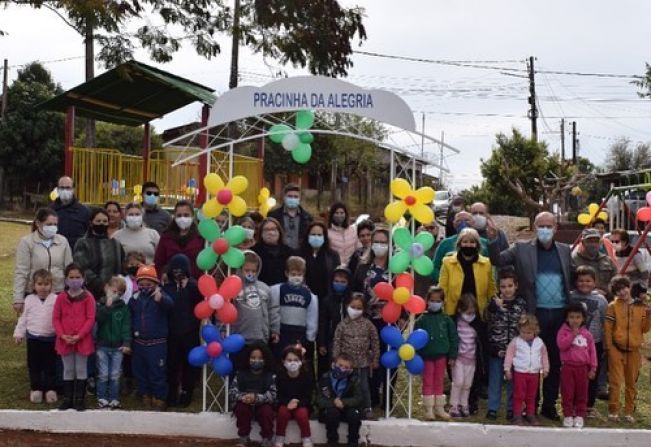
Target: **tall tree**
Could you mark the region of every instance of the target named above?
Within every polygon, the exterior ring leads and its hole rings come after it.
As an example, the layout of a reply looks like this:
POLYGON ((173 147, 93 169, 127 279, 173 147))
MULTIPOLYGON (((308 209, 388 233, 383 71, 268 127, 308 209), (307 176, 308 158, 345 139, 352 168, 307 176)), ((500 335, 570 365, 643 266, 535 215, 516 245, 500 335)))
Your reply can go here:
MULTIPOLYGON (((141 126, 136 127, 119 125, 102 122, 98 122, 96 132, 96 147, 101 148, 116 149, 125 154, 138 155, 142 155, 144 136, 144 128, 141 126)), ((151 149, 159 149, 162 147, 162 138, 151 126, 151 149)), ((75 146, 82 146, 86 138, 84 131, 75 136, 75 146)))
POLYGON ((606 167, 609 172, 632 170, 651 168, 651 153, 649 145, 645 143, 638 143, 636 147, 631 147, 631 141, 626 138, 621 138, 611 145, 608 150, 606 158, 606 167))

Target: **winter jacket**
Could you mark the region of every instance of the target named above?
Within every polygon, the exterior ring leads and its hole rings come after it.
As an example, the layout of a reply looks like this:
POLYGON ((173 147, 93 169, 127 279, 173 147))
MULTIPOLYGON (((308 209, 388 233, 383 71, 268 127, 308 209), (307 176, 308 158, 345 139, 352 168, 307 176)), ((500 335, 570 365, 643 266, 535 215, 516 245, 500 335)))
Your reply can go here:
POLYGON ((587 318, 585 324, 592 335, 595 343, 601 343, 603 340, 603 327, 608 305, 606 298, 595 290, 590 295, 584 295, 575 290, 570 293, 570 303, 580 302, 586 307, 587 318))
MULTIPOLYGON (((464 271, 456 255, 443 258, 443 265, 440 277, 439 284, 443 289, 445 294, 444 309, 450 315, 455 315, 457 304, 460 298, 464 280, 464 271)), ((491 264, 489 259, 480 255, 477 261, 472 264, 474 275, 478 313, 483 319, 484 313, 484 309, 487 307, 489 298, 495 294, 496 290, 491 264)))
MULTIPOLYGON (((346 408, 361 408, 363 404, 362 392, 357 374, 353 373, 346 378, 341 380, 346 380, 345 386, 340 398, 346 408)), ((317 394, 318 392, 317 401, 318 407, 322 409, 334 408, 334 400, 337 396, 333 386, 332 372, 327 372, 319 379, 317 394)))
POLYGON ((90 213, 89 209, 78 201, 76 197, 70 202, 65 204, 58 198, 54 201, 51 207, 56 213, 58 217, 58 233, 67 239, 71 249, 73 250, 78 240, 84 236, 87 232, 90 219, 90 213))
POLYGON ((639 350, 644 341, 644 334, 650 330, 651 326, 651 319, 644 304, 640 302, 628 302, 619 298, 615 298, 608 306, 604 324, 604 330, 605 334, 604 343, 605 350, 615 347, 621 351, 631 352, 639 350))
MULTIPOLYGON (((443 264, 443 260, 450 254, 456 252, 456 246, 458 237, 455 233, 454 235, 446 238, 441 241, 437 247, 433 257, 434 269, 432 273, 433 282, 437 285, 440 281, 440 276, 443 264)), ((480 254, 485 257, 488 256, 488 243, 487 239, 481 238, 481 247, 480 254)))
POLYGON ((312 374, 302 370, 298 376, 294 378, 290 377, 285 370, 276 375, 277 399, 277 404, 286 406, 292 399, 299 399, 298 407, 311 407, 312 394, 314 390, 314 380, 312 374))
POLYGON ((610 281, 615 274, 617 274, 617 267, 608 255, 602 253, 598 253, 596 258, 589 258, 582 249, 582 246, 580 249, 572 253, 572 260, 573 266, 572 271, 575 271, 578 266, 590 266, 596 271, 596 287, 601 290, 608 291, 610 281))
MULTIPOLYGON (((487 325, 482 319, 477 316, 468 324, 476 333, 475 344, 475 377, 487 377, 488 353, 488 344, 487 325)), ((458 332, 457 331, 458 341, 458 352, 456 357, 458 361, 461 354, 461 340, 458 332)), ((453 320, 456 328, 458 328, 459 322, 459 317, 455 316, 453 320)))
POLYGON ((259 256, 262 261, 262 265, 258 280, 270 286, 286 281, 286 274, 285 276, 287 258, 295 254, 293 250, 286 245, 282 244, 278 245, 269 245, 261 241, 253 246, 252 250, 259 256))
POLYGON ((249 369, 242 369, 236 373, 229 391, 229 397, 233 406, 237 403, 241 401, 245 394, 253 393, 256 397, 254 405, 269 404, 274 404, 276 398, 277 392, 274 374, 268 371, 264 371, 258 374, 254 373, 249 369))
POLYGON ((14 337, 43 339, 44 338, 54 338, 55 332, 53 325, 53 312, 55 303, 57 299, 57 294, 51 293, 43 301, 37 294, 30 294, 25 298, 24 309, 17 322, 13 335, 14 337))
POLYGON ((335 292, 330 287, 330 294, 323 300, 319 300, 319 324, 317 338, 318 347, 323 347, 330 348, 334 340, 335 332, 337 327, 347 314, 346 308, 346 304, 351 294, 351 279, 349 276, 349 286, 346 291, 340 294, 335 292))
POLYGON ((518 321, 521 316, 526 313, 527 307, 526 301, 521 296, 517 296, 510 300, 504 300, 502 306, 498 306, 495 301, 496 296, 491 301, 487 307, 485 319, 487 323, 488 335, 488 343, 489 353, 491 356, 498 357, 500 352, 505 353, 508 345, 515 336, 519 335, 518 325, 518 321))
POLYGON ((131 313, 131 324, 134 340, 151 340, 166 339, 169 333, 168 316, 174 304, 172 300, 163 289, 161 292, 161 300, 156 302, 153 296, 140 290, 131 299, 128 306, 131 313))
POLYGON ((185 286, 174 279, 171 274, 168 277, 168 281, 163 287, 163 291, 173 300, 173 305, 168 315, 168 327, 169 331, 168 335, 170 338, 179 335, 185 335, 191 333, 195 333, 198 337, 200 322, 194 315, 194 309, 196 305, 204 299, 198 288, 196 280, 190 276, 190 262, 186 255, 179 254, 172 257, 169 263, 169 268, 170 272, 176 269, 183 271, 186 276, 185 286))
POLYGON ((162 277, 163 274, 168 272, 168 264, 174 255, 179 254, 183 254, 187 256, 191 264, 191 276, 197 280, 202 273, 198 268, 196 264, 196 260, 199 253, 205 246, 205 241, 196 231, 188 233, 184 238, 171 231, 166 231, 161 236, 154 257, 154 261, 158 274, 162 277))
MULTIPOLYGON (((299 219, 297 245, 293 246, 286 241, 289 247, 297 251, 307 232, 307 228, 313 222, 313 218, 302 206, 298 206, 298 214, 299 219)), ((285 214, 285 208, 283 204, 268 213, 268 217, 271 217, 277 220, 286 233, 289 231, 286 227, 284 216, 285 214)))
POLYGON ((357 234, 357 229, 356 225, 350 225, 345 228, 332 225, 330 225, 328 229, 328 239, 330 248, 338 254, 342 264, 346 265, 357 248, 361 247, 361 244, 358 239, 357 234))
POLYGON ((111 277, 121 274, 123 269, 122 267, 125 256, 123 249, 120 243, 116 240, 89 234, 86 237, 79 239, 73 250, 73 259, 83 270, 86 285, 90 292, 95 296, 102 296, 104 292, 104 287, 111 277))
POLYGON ((317 253, 316 258, 313 254, 313 249, 305 246, 299 255, 306 260, 305 284, 310 288, 311 292, 317 296, 321 300, 327 295, 330 289, 330 281, 334 271, 340 264, 340 259, 338 253, 330 249, 321 248, 317 253))
POLYGON ((160 235, 156 230, 142 226, 135 230, 126 227, 119 230, 113 235, 113 239, 118 240, 122 246, 125 253, 133 252, 137 252, 141 253, 145 256, 147 264, 153 264, 155 252, 160 239, 160 235))
POLYGON ((126 303, 120 299, 114 301, 110 307, 106 307, 106 300, 104 297, 97 305, 96 313, 97 329, 96 341, 98 347, 116 348, 123 347, 130 347, 131 339, 131 317, 129 309, 126 303))
POLYGON ((95 323, 96 309, 95 299, 89 291, 83 291, 81 295, 73 298, 69 294, 65 291, 58 294, 53 310, 52 322, 57 336, 55 346, 56 352, 61 356, 75 353, 88 356, 95 351, 93 338, 91 333, 95 323), (71 336, 76 335, 81 338, 76 344, 69 344, 61 338, 64 334, 71 336))
POLYGON ((542 370, 545 374, 549 372, 549 359, 546 347, 543 342, 539 337, 535 337, 531 345, 519 336, 516 336, 509 344, 507 348, 504 364, 504 371, 510 371, 512 367, 514 371, 522 373, 540 373, 542 370))
POLYGON ((365 317, 361 316, 353 320, 349 316, 339 323, 335 332, 332 357, 335 358, 341 353, 345 353, 353 358, 353 368, 366 368, 379 362, 380 352, 378 333, 373 323, 365 317))
POLYGON ((307 341, 315 341, 318 328, 318 298, 313 294, 303 285, 298 287, 292 286, 287 283, 281 283, 271 287, 272 306, 279 308, 280 332, 282 332, 284 327, 290 330, 304 330, 307 341))
POLYGON ((150 209, 144 206, 143 221, 147 227, 156 231, 161 234, 167 229, 172 219, 172 217, 167 211, 157 207, 150 209))
POLYGON ((16 251, 16 263, 14 279, 14 288, 13 303, 23 303, 26 295, 33 292, 33 275, 36 270, 44 269, 52 273, 52 293, 58 293, 64 290, 64 268, 72 262, 72 251, 65 237, 57 234, 51 241, 51 245, 46 247, 37 230, 20 239, 16 251))
POLYGON ((436 312, 429 311, 416 320, 414 329, 423 329, 428 333, 429 339, 425 347, 418 351, 421 356, 426 360, 432 360, 443 356, 453 359, 457 357, 458 345, 458 337, 455 322, 443 310, 436 312))
POLYGON ((559 349, 561 364, 575 366, 589 366, 591 372, 596 372, 597 366, 597 359, 595 343, 588 329, 583 326, 579 328, 579 332, 575 335, 573 331, 566 322, 561 327, 557 335, 557 345, 559 349))

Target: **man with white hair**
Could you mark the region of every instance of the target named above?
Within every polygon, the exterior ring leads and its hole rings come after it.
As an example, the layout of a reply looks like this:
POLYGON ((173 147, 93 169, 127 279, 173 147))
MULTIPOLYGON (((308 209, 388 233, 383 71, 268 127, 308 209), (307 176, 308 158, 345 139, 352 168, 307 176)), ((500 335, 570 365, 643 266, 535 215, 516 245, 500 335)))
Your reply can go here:
MULTIPOLYGON (((475 202, 470 207, 470 212, 473 218, 473 226, 478 232, 480 237, 488 239, 487 234, 488 221, 493 219, 492 218, 489 213, 487 205, 481 202, 475 202)), ((506 250, 509 246, 508 238, 506 234, 502 229, 497 229, 497 244, 501 251, 506 250)))
POLYGON ((57 187, 57 198, 51 206, 57 214, 58 218, 58 233, 66 238, 73 251, 77 240, 86 234, 88 228, 90 217, 90 213, 87 207, 80 203, 74 193, 74 183, 72 177, 64 176, 58 180, 57 187))

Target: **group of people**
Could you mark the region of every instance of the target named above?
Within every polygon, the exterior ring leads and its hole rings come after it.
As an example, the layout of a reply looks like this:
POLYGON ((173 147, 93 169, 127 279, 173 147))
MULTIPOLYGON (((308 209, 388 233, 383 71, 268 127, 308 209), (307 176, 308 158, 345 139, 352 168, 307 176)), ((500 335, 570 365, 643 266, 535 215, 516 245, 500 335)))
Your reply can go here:
MULTIPOLYGON (((433 275, 415 275, 415 293, 427 298, 427 311, 416 319, 415 326, 429 333, 428 343, 419 353, 424 358, 423 399, 427 419, 463 418, 478 411, 478 399, 488 397, 487 419, 497 419, 504 385, 507 393, 506 417, 519 424, 536 424, 537 394, 540 373, 544 376, 540 415, 559 421, 556 406, 560 387, 565 426, 583 427, 585 416, 597 416, 594 406, 600 383, 609 383, 609 419, 618 419, 620 386, 626 385, 624 418, 632 422, 641 343, 651 324, 649 309, 645 304, 648 271, 636 254, 623 276, 617 275, 631 251, 627 231, 615 230, 606 239, 603 221, 584 231, 576 250, 554 240, 556 221, 551 213, 539 213, 534 224, 536 235, 532 241, 509 244, 505 232, 497 228, 482 202, 467 207, 456 201, 443 237, 436 222, 418 226, 418 231, 431 232, 437 242, 428 254, 434 262, 433 275), (445 375, 451 379, 449 407, 444 390, 445 375)), ((135 379, 137 393, 147 408, 190 405, 199 370, 188 363, 188 352, 201 343, 194 307, 204 299, 199 291, 196 258, 206 243, 198 232, 194 206, 185 200, 176 203, 171 214, 159 207, 160 188, 152 182, 143 183, 143 204, 131 203, 123 208, 115 201, 90 211, 75 199, 73 179, 61 177, 54 205, 37 211, 32 229, 18 244, 14 290, 14 308, 20 316, 14 333, 17 343, 26 340, 32 402, 55 402, 63 389, 63 408, 84 409, 86 388, 94 388, 99 408, 119 408, 121 379, 135 379)), ((293 417, 300 426, 304 447, 310 447, 309 416, 315 412, 326 424, 329 442, 336 443, 339 421, 348 421, 348 443, 356 446, 361 419, 375 419, 373 409, 384 403, 387 375, 379 356, 388 348, 378 335, 386 323, 382 319, 383 302, 372 292, 376 283, 389 281, 390 235, 388 227, 366 220, 353 224, 345 203, 332 204, 324 220, 315 219, 302 207, 300 186, 290 183, 283 189, 283 203, 264 217, 254 212, 234 222, 245 229, 244 265, 234 273, 242 276, 243 288, 233 302, 239 314, 230 331, 243 335, 247 348, 232 357, 236 368, 230 391, 241 444, 247 445, 253 419, 259 422, 265 445, 272 444, 274 414, 276 419, 275 444, 282 447, 288 421, 293 417)), ((226 214, 216 219, 224 230, 229 224, 226 214)), ((220 280, 219 268, 213 274, 220 280)))

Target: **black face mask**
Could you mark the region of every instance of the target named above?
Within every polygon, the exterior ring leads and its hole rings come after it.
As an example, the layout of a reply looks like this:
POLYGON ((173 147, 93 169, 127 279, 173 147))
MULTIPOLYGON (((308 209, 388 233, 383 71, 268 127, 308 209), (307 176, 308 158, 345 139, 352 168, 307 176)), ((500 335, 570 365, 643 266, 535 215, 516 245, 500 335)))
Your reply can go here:
POLYGON ((464 246, 466 247, 460 247, 460 252, 461 252, 463 256, 468 257, 474 256, 478 253, 478 249, 475 247, 464 246))
POLYGON ((131 266, 126 268, 126 273, 131 276, 136 276, 137 272, 139 268, 138 266, 131 266))
POLYGON ((108 230, 108 225, 100 224, 93 224, 91 228, 92 228, 93 232, 98 235, 106 235, 108 230))

